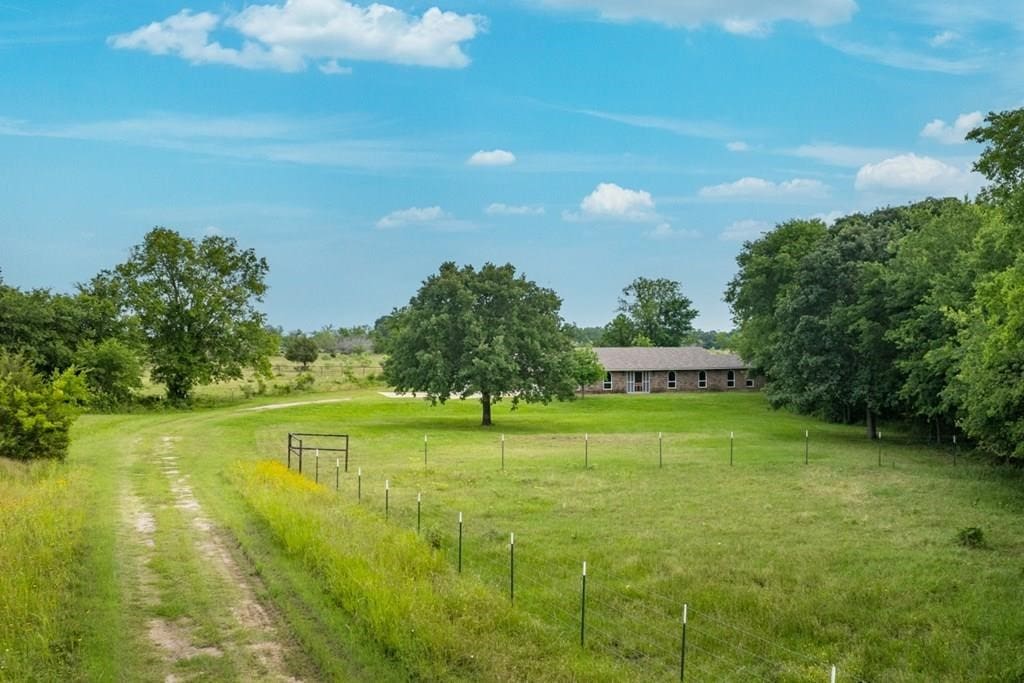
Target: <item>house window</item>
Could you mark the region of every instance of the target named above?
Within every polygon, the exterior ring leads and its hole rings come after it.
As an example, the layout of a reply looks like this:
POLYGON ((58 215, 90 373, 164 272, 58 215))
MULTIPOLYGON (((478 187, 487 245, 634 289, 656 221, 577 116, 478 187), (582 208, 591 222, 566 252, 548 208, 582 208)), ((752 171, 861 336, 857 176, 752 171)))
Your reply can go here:
POLYGON ((603 384, 603 390, 612 390, 612 376, 610 372, 606 372, 603 384))
POLYGON ((735 388, 736 384, 735 373, 732 369, 727 372, 727 388, 735 388))
POLYGON ((667 388, 676 390, 677 386, 676 371, 669 371, 667 377, 667 388))
POLYGON ((754 380, 748 377, 745 381, 745 386, 748 388, 753 388, 754 386, 754 380))
POLYGON ((698 380, 697 385, 699 389, 707 389, 707 375, 706 371, 702 370, 698 372, 698 380))

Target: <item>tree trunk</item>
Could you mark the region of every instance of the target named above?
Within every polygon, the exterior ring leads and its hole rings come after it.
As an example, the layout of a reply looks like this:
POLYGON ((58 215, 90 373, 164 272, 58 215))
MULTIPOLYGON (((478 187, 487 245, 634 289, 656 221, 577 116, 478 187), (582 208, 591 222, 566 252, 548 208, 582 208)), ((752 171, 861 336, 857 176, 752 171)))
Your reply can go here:
POLYGON ((491 411, 491 396, 489 392, 484 391, 481 396, 482 410, 482 426, 492 426, 491 411))
POLYGON ((877 438, 877 417, 870 407, 866 407, 866 419, 867 435, 869 439, 873 439, 877 438))

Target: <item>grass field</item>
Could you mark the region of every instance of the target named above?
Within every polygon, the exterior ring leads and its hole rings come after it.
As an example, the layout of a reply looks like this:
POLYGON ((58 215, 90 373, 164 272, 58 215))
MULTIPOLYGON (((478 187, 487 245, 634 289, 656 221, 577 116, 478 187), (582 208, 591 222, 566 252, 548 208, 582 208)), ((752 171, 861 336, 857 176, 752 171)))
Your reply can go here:
MULTIPOLYGON (((213 405, 267 395, 288 395, 294 393, 321 392, 352 390, 373 385, 379 380, 383 355, 363 353, 359 354, 337 354, 333 357, 328 354, 323 354, 305 369, 281 356, 275 356, 270 359, 271 378, 258 377, 248 370, 242 379, 195 387, 194 400, 200 405, 213 405), (299 378, 305 374, 312 383, 307 389, 299 378)), ((141 393, 143 397, 160 398, 165 390, 163 385, 151 382, 147 375, 141 393)))
POLYGON ((68 465, 35 476, 2 472, 4 490, 46 491, 62 478, 77 490, 77 504, 101 512, 80 521, 71 514, 66 532, 91 580, 54 579, 59 603, 81 608, 39 638, 61 654, 47 666, 71 670, 82 680, 121 678, 156 680, 168 674, 239 680, 267 674, 265 664, 246 656, 251 630, 233 628, 220 596, 231 593, 187 538, 195 532, 174 502, 182 493, 166 480, 168 453, 246 576, 257 578, 257 597, 281 617, 287 669, 309 680, 668 680, 678 678, 681 607, 688 604, 687 679, 825 681, 834 663, 840 680, 904 681, 1020 680, 1023 675, 1024 599, 1024 482, 1018 472, 990 466, 963 454, 954 468, 949 452, 888 439, 880 452, 857 428, 831 425, 768 409, 760 394, 601 396, 565 404, 496 409, 494 429, 479 428, 479 404, 455 401, 443 407, 361 391, 297 396, 290 400, 350 399, 260 412, 248 404, 193 412, 81 418, 68 465), (350 473, 335 475, 333 455, 320 458, 320 487, 311 482, 316 466, 307 440, 302 479, 284 467, 289 432, 344 432, 351 435, 350 473), (224 654, 169 663, 145 634, 155 618, 188 624, 198 649, 224 654), (580 647, 580 568, 588 561, 586 646, 580 647), (154 527, 141 545, 130 511, 149 509, 154 527), (509 605, 509 532, 515 532, 515 604, 509 605), (984 531, 981 548, 961 545, 957 533, 972 526, 984 531), (462 574, 458 575, 458 513, 464 516, 462 574), (422 493, 421 532, 417 535, 416 493, 422 493), (501 434, 505 435, 505 469, 501 467, 501 434), (736 434, 731 467, 729 433, 736 434), (804 429, 810 432, 806 466, 804 429))

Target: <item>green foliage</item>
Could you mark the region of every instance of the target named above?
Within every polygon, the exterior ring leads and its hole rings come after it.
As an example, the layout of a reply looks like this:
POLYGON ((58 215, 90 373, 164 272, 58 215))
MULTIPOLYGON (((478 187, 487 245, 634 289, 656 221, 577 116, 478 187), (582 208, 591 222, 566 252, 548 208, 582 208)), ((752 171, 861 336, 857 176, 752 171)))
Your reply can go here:
POLYGON ((103 291, 94 287, 82 287, 76 295, 55 294, 43 289, 23 291, 0 283, 0 348, 23 355, 31 360, 36 370, 45 375, 66 369, 74 362, 77 350, 82 344, 98 343, 107 338, 129 339, 130 328, 117 319, 115 302, 103 291))
POLYGON ((600 326, 581 327, 573 323, 568 323, 565 327, 565 331, 576 344, 583 345, 594 345, 600 343, 604 332, 604 328, 600 326))
MULTIPOLYGON (((618 302, 618 310, 631 323, 633 331, 629 344, 614 344, 622 346, 636 345, 669 346, 680 346, 693 332, 692 322, 697 314, 690 300, 682 294, 679 282, 663 278, 638 277, 623 289, 623 295, 618 302), (645 338, 650 344, 637 343, 645 338)), ((617 326, 623 327, 622 321, 617 326)))
POLYGON ((110 338, 98 343, 86 342, 80 346, 75 355, 76 366, 81 369, 90 392, 90 404, 96 407, 107 409, 126 404, 131 401, 134 391, 142 387, 142 366, 136 351, 116 339, 110 338))
POLYGON ((600 341, 600 345, 606 347, 627 347, 632 345, 638 334, 636 328, 633 323, 627 315, 620 313, 611 321, 604 328, 600 341))
POLYGON ((126 311, 137 319, 143 337, 153 379, 165 383, 169 399, 178 401, 187 399, 195 385, 240 377, 245 366, 267 372, 267 358, 275 352, 273 339, 264 328, 264 316, 254 308, 266 291, 267 263, 250 249, 241 250, 233 239, 220 236, 208 236, 197 242, 166 228, 155 228, 146 235, 142 244, 133 247, 128 261, 116 267, 109 278, 120 294, 126 311))
POLYGON ((74 307, 67 302, 67 297, 52 295, 49 291, 40 289, 24 292, 12 287, 0 284, 0 348, 26 356, 31 360, 36 369, 46 374, 69 366, 72 361, 75 329, 74 307))
POLYGON ((699 330, 694 330, 691 336, 693 343, 706 349, 725 350, 734 350, 739 336, 733 331, 699 330))
POLYGON ((315 382, 315 377, 310 373, 306 372, 298 375, 293 381, 291 385, 291 388, 296 391, 307 391, 311 390, 315 382))
POLYGON ((781 224, 758 240, 745 242, 737 260, 739 270, 726 289, 725 298, 732 310, 734 320, 742 331, 736 349, 747 362, 764 372, 774 364, 777 346, 784 334, 777 321, 780 308, 795 286, 797 274, 806 255, 827 237, 827 227, 819 220, 792 220, 781 224))
POLYGON ((87 391, 82 377, 72 368, 53 375, 49 381, 34 371, 29 360, 0 350, 0 456, 18 460, 28 460, 40 458, 64 459, 69 445, 69 430, 77 415, 77 406, 87 398, 87 391))
POLYGON ((974 165, 974 169, 984 175, 992 184, 985 189, 984 195, 994 202, 1004 206, 1017 222, 1024 219, 1024 108, 997 113, 992 111, 985 119, 986 124, 971 131, 966 135, 966 139, 987 145, 974 165))
MULTIPOLYGON (((725 295, 740 326, 739 351, 767 376, 767 392, 773 403, 845 421, 866 413, 869 433, 873 433, 876 415, 903 415, 928 421, 947 434, 957 426, 991 452, 1005 456, 1024 457, 1024 313, 1024 294, 1024 230, 996 206, 930 199, 916 204, 841 218, 830 230, 815 221, 791 221, 745 247, 738 259, 740 270, 725 295)), ((1003 180, 1007 169, 992 171, 1003 180)))
POLYGON ((301 364, 303 370, 307 369, 310 364, 316 361, 319 356, 320 348, 315 340, 299 332, 288 336, 284 341, 284 356, 287 360, 301 364))
POLYGON ((547 402, 553 398, 572 398, 573 389, 571 343, 564 331, 559 313, 561 301, 553 291, 540 287, 515 272, 513 265, 497 266, 487 263, 478 271, 471 266, 459 267, 447 261, 436 274, 429 277, 406 307, 396 311, 378 326, 387 330, 384 343, 388 357, 384 364, 384 377, 397 391, 425 391, 432 401, 444 403, 452 394, 464 397, 480 392, 484 425, 491 425, 491 405, 508 395, 514 407, 520 401, 547 402))
MULTIPOLYGON (((890 257, 888 245, 909 231, 912 221, 908 209, 885 209, 866 215, 857 214, 839 219, 797 264, 789 284, 780 288, 781 294, 769 323, 770 347, 759 354, 769 381, 768 392, 774 402, 849 422, 858 413, 867 415, 869 435, 874 436, 874 417, 893 405, 900 377, 892 370, 893 345, 884 337, 891 321, 880 286, 879 269, 890 257)), ((800 238, 814 230, 812 225, 795 232, 800 238)), ((754 342, 744 331, 744 344, 754 342)))
POLYGON ((372 331, 368 326, 360 325, 349 327, 335 327, 331 325, 327 325, 310 335, 319 350, 325 353, 341 353, 345 354, 366 352, 372 350, 373 346, 372 331))
POLYGON ((581 396, 583 395, 586 387, 601 380, 605 375, 606 370, 600 363, 596 354, 591 347, 578 347, 573 350, 572 365, 573 382, 580 388, 581 396))
POLYGON ((962 357, 962 348, 958 336, 964 312, 969 308, 976 282, 985 269, 972 254, 973 245, 980 232, 988 232, 1003 224, 1001 213, 986 206, 949 201, 945 203, 942 211, 931 215, 922 214, 920 227, 893 245, 894 256, 880 277, 885 280, 883 300, 893 313, 893 324, 885 335, 897 348, 895 365, 904 380, 898 394, 911 414, 929 421, 935 421, 949 429, 955 422, 958 403, 951 389, 962 357))
POLYGON ((1002 456, 1024 458, 1024 251, 1012 267, 990 276, 980 284, 971 309, 963 319, 965 325, 961 338, 964 348, 956 389, 961 405, 961 423, 966 432, 992 452, 1002 456))

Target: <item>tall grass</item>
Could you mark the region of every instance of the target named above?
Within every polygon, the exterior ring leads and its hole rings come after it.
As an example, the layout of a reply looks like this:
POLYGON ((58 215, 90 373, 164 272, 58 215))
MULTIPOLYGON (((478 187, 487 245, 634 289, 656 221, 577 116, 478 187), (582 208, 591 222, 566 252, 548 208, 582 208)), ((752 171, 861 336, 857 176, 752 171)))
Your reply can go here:
POLYGON ((79 504, 76 475, 65 465, 49 462, 25 465, 0 459, 0 680, 60 680, 66 668, 70 644, 64 617, 73 583, 85 511, 79 504))
POLYGON ((460 577, 439 553, 417 539, 413 533, 385 525, 378 517, 353 504, 340 503, 334 494, 287 470, 281 463, 265 462, 237 466, 232 477, 254 512, 271 529, 287 553, 301 558, 339 607, 352 613, 387 656, 396 660, 418 680, 629 680, 632 676, 612 662, 574 650, 540 622, 525 613, 511 609, 506 600, 474 578, 460 577))

